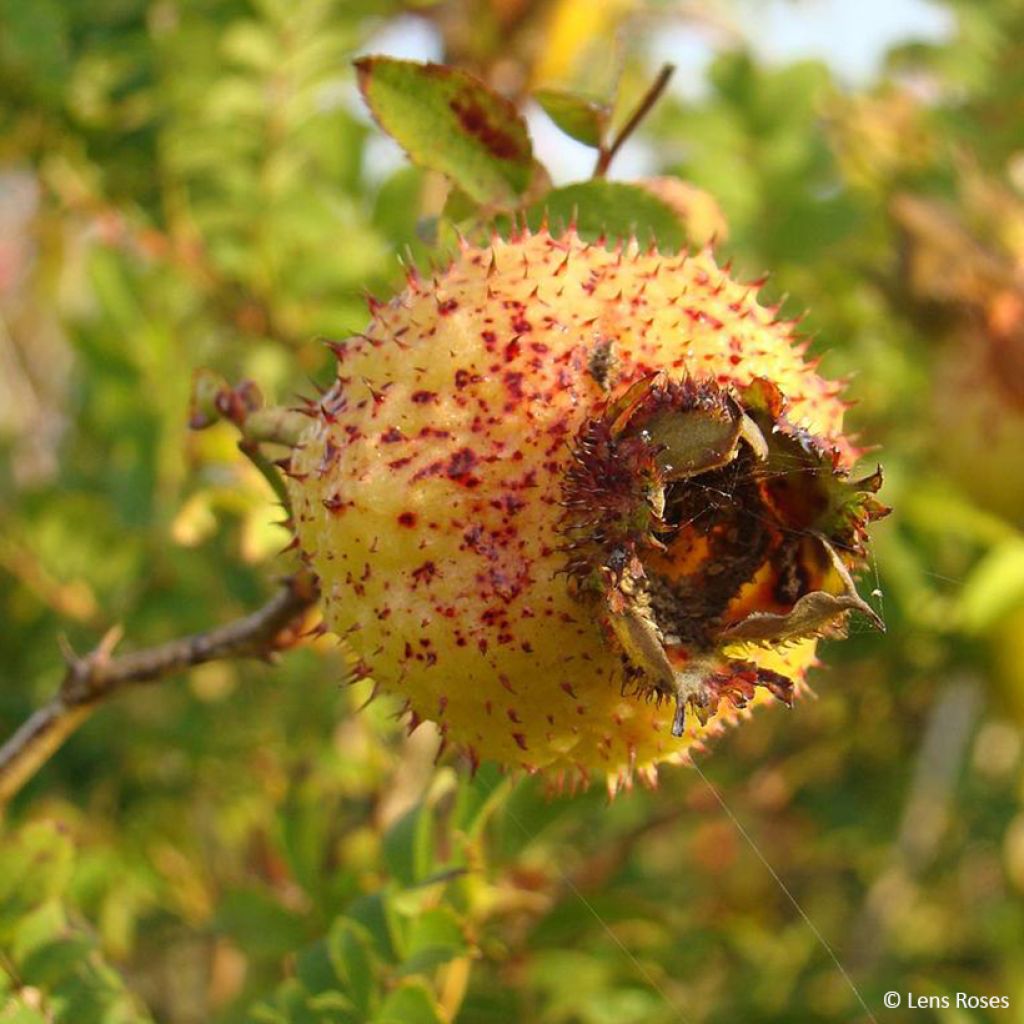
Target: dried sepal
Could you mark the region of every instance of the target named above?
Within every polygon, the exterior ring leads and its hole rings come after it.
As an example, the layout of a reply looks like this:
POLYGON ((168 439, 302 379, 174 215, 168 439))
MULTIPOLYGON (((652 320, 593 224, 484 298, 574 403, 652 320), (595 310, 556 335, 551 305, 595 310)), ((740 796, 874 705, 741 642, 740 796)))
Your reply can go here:
POLYGON ((568 567, 580 598, 595 607, 637 687, 676 701, 673 734, 682 735, 687 708, 704 724, 727 696, 735 708, 745 706, 760 685, 788 701, 794 685, 787 677, 726 656, 723 649, 736 644, 783 646, 800 640, 842 635, 850 612, 860 612, 881 629, 881 620, 857 592, 848 565, 835 548, 841 544, 851 567, 862 557, 866 524, 885 512, 873 496, 882 482, 879 472, 850 484, 841 453, 787 419, 784 397, 770 380, 758 379, 745 389, 728 389, 711 380, 673 379, 661 373, 645 376, 608 402, 600 414, 586 423, 577 438, 563 498, 568 567))
POLYGON ((876 612, 860 597, 848 570, 830 543, 822 537, 814 537, 821 554, 828 561, 827 568, 815 584, 816 588, 802 595, 787 612, 755 611, 719 632, 718 640, 725 643, 746 642, 765 644, 780 644, 808 638, 835 637, 844 635, 845 622, 850 612, 862 613, 876 628, 884 631, 884 624, 876 612))

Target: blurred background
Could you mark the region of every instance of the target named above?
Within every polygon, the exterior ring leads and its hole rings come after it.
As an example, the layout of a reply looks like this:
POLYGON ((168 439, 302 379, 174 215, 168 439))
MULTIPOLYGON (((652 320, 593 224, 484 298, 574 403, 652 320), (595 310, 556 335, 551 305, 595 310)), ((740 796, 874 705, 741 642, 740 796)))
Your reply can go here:
POLYGON ((272 494, 225 429, 187 432, 190 373, 205 365, 285 402, 331 374, 322 337, 343 337, 365 325, 365 292, 386 295, 401 279, 396 254, 423 234, 430 183, 371 123, 358 100, 350 59, 371 52, 459 63, 525 103, 537 150, 558 183, 589 176, 594 154, 560 134, 528 94, 550 84, 612 97, 628 110, 665 60, 679 65, 669 92, 613 166, 613 177, 675 174, 713 194, 730 225, 722 253, 802 322, 827 376, 850 378, 851 427, 884 463, 890 518, 875 528, 875 567, 862 586, 889 625, 824 647, 813 700, 761 711, 701 756, 701 770, 663 769, 658 791, 548 799, 542 783, 432 763, 435 740, 425 728, 407 740, 384 701, 357 715, 367 689, 341 686, 345 668, 332 643, 305 645, 274 668, 226 662, 104 706, 11 804, 0 830, 0 1022, 420 1022, 598 1024, 677 1022, 1024 1021, 1024 8, 1023 0, 442 0, 0 0, 0 727, 5 736, 54 691, 62 672, 57 636, 86 651, 116 622, 138 647, 223 621, 261 604, 285 565, 272 494), (950 997, 950 1009, 886 1011, 881 997, 886 990, 950 997), (955 992, 1009 996, 1009 1010, 956 1008, 955 992))

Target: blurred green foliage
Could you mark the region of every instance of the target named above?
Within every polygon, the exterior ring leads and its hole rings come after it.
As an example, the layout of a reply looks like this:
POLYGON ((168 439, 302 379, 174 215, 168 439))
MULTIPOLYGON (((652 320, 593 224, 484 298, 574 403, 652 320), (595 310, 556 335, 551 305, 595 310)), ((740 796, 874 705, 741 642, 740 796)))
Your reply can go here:
MULTIPOLYGON (((330 1021, 603 1024, 867 1019, 836 965, 716 799, 718 792, 848 969, 873 1014, 886 990, 1010 995, 1011 1011, 919 1011, 944 1024, 1024 1018, 1024 761, 1024 411, 1024 6, 1017 0, 949 0, 958 30, 946 44, 901 46, 871 88, 844 91, 820 62, 764 68, 741 47, 723 44, 700 99, 665 98, 640 133, 654 173, 673 173, 712 192, 731 224, 724 255, 751 279, 771 269, 767 292, 803 321, 830 376, 851 375, 852 427, 882 449, 894 518, 876 529, 877 593, 890 629, 827 648, 816 700, 759 714, 717 743, 701 769, 664 771, 658 792, 549 798, 540 782, 433 766, 434 740, 424 729, 406 739, 381 701, 356 715, 367 689, 340 686, 346 667, 329 640, 295 650, 277 668, 221 663, 109 704, 65 746, 8 809, 0 842, 0 1021, 330 1021)), ((400 253, 426 263, 433 243, 481 217, 466 195, 447 196, 432 174, 393 162, 359 103, 351 58, 373 50, 376 34, 417 20, 429 26, 445 55, 521 101, 535 88, 590 95, 604 72, 593 63, 619 28, 626 109, 653 75, 645 50, 658 18, 630 19, 633 5, 563 0, 301 0, 100 0, 87 4, 0 0, 0 618, 0 721, 9 732, 52 692, 60 675, 59 633, 83 651, 116 622, 138 646, 218 623, 257 605, 287 564, 272 496, 224 426, 191 436, 186 429, 190 373, 202 364, 284 400, 330 374, 323 340, 362 328, 365 291, 385 295, 401 278, 400 253)), ((660 200, 621 183, 553 192, 548 210, 669 230, 660 200)))

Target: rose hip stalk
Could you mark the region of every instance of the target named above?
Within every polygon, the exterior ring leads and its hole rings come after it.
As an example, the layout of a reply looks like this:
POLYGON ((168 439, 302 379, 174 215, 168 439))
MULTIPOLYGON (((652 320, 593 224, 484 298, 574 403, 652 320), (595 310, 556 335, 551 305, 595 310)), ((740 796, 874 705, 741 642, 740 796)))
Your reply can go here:
POLYGON ((557 238, 544 229, 478 248, 464 243, 451 265, 430 282, 410 274, 407 288, 386 305, 375 304, 367 332, 336 346, 339 374, 332 388, 308 409, 313 419, 290 463, 290 486, 299 545, 321 580, 326 622, 353 648, 357 673, 403 699, 412 727, 428 718, 468 756, 551 773, 574 784, 600 772, 613 789, 636 776, 653 782, 657 763, 684 759, 688 747, 767 694, 788 702, 799 690, 819 636, 840 634, 852 610, 876 619, 850 580, 865 557, 865 525, 884 511, 874 497, 881 475, 850 481, 856 451, 843 434, 839 386, 818 376, 788 325, 756 301, 755 287, 733 281, 708 253, 670 256, 628 245, 587 244, 572 230, 557 238))

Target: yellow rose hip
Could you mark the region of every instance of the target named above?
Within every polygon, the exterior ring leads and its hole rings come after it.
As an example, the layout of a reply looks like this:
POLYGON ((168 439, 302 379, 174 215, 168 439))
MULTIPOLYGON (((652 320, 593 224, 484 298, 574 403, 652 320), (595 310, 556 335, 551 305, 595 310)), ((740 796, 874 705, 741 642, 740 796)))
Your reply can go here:
POLYGON ((548 772, 573 782, 604 775, 612 788, 635 777, 653 781, 657 763, 684 759, 688 747, 764 694, 789 700, 814 658, 815 637, 838 631, 850 610, 866 611, 848 577, 863 556, 864 526, 880 509, 872 496, 880 478, 851 483, 846 477, 856 454, 842 433, 843 405, 837 385, 818 376, 788 326, 757 302, 755 287, 732 280, 707 253, 667 256, 631 245, 587 244, 573 230, 557 238, 545 229, 478 247, 467 244, 433 281, 410 274, 407 288, 386 304, 374 304, 366 332, 337 346, 338 380, 310 409, 312 421, 291 461, 290 483, 300 548, 321 579, 325 619, 359 657, 357 671, 403 701, 413 724, 428 718, 469 758, 548 772))

